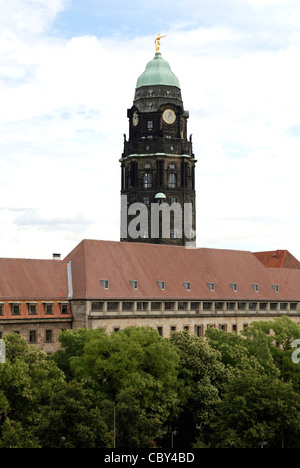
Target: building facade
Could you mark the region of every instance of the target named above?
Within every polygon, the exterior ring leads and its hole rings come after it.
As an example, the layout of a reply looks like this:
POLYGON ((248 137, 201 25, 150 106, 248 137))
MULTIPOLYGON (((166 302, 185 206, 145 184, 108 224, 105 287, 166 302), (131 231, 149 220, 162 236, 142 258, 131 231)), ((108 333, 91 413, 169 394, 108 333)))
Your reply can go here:
POLYGON ((59 332, 63 330, 72 328, 72 316, 70 298, 71 291, 69 290, 70 280, 70 265, 60 260, 1 259, 0 258, 0 339, 6 334, 14 332, 19 334, 29 343, 50 354, 56 351, 59 347, 59 332))
POLYGON ((82 240, 64 260, 44 260, 0 259, 0 337, 12 332, 17 332, 31 345, 35 345, 47 353, 52 353, 59 348, 59 334, 61 330, 85 328, 89 329, 104 328, 110 333, 129 326, 148 326, 157 329, 161 336, 168 338, 172 332, 185 330, 202 337, 208 327, 214 327, 223 331, 239 333, 253 321, 269 320, 285 315, 300 324, 300 263, 288 251, 254 253, 245 251, 199 248, 141 243, 82 240), (266 267, 265 258, 276 263, 266 267))
POLYGON ((185 330, 202 337, 208 327, 215 327, 223 331, 239 333, 254 320, 270 320, 285 315, 300 324, 300 262, 287 251, 263 252, 197 248, 191 246, 196 224, 195 161, 191 140, 187 131, 188 112, 184 110, 179 81, 157 48, 154 59, 148 63, 144 72, 137 81, 133 106, 128 110, 129 128, 129 140, 125 137, 121 165, 122 183, 121 238, 120 242, 82 240, 63 261, 55 255, 53 260, 0 259, 0 338, 11 332, 19 333, 30 345, 37 346, 47 353, 54 353, 59 347, 60 330, 85 328, 89 329, 104 328, 109 332, 132 326, 147 326, 156 328, 161 336, 169 338, 172 332, 185 330), (190 223, 186 229, 185 205, 190 211, 190 223), (153 217, 150 208, 157 208, 158 220, 153 217), (164 214, 169 228, 169 234, 164 231, 164 214), (136 216, 145 209, 144 217, 136 216))

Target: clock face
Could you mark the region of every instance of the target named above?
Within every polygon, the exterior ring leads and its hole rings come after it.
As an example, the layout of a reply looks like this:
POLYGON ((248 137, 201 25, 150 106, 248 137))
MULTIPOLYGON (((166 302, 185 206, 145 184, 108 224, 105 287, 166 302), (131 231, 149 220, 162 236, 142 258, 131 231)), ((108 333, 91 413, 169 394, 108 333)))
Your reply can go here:
POLYGON ((136 112, 135 111, 132 118, 132 122, 134 126, 137 126, 139 121, 138 113, 136 112))
POLYGON ((174 111, 171 109, 166 109, 163 113, 163 120, 168 124, 172 124, 174 123, 176 119, 176 115, 174 111))

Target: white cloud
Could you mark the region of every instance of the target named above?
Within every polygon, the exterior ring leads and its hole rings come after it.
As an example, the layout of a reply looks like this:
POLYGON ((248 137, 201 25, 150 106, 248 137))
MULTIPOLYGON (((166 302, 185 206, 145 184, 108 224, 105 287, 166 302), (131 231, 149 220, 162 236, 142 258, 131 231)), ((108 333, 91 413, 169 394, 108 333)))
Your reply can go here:
POLYGON ((0 9, 1 13, 0 18, 0 30, 7 32, 21 33, 40 34, 46 30, 54 20, 59 12, 63 11, 70 1, 71 0, 0 0, 0 9))
MULTIPOLYGON (((14 0, 8 6, 0 22, 2 26, 0 65, 0 197, 2 206, 11 208, 0 210, 0 256, 47 256, 51 246, 65 255, 84 237, 118 240, 119 236, 119 196, 120 184, 119 161, 123 148, 123 133, 128 133, 126 111, 132 104, 136 79, 154 55, 154 37, 104 39, 88 36, 69 39, 50 38, 44 33, 55 17, 68 3, 61 1, 21 2, 14 0)), ((300 225, 294 221, 299 214, 297 170, 300 141, 299 95, 298 91, 299 75, 297 64, 300 48, 297 30, 293 28, 278 47, 272 27, 266 44, 262 31, 257 34, 239 29, 234 25, 226 24, 216 27, 197 27, 192 30, 171 29, 162 46, 163 57, 169 61, 181 84, 185 107, 190 111, 189 132, 193 134, 194 150, 197 160, 197 195, 198 245, 258 250, 295 247, 294 254, 300 258, 298 243, 300 225)), ((290 23, 285 23, 280 22, 280 29, 290 23)))

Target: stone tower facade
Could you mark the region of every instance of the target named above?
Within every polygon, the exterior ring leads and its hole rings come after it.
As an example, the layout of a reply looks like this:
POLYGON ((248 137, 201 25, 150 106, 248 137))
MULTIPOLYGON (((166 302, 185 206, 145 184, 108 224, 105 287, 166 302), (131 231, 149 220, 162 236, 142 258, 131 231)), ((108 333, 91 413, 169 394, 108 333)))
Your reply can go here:
POLYGON ((124 149, 121 160, 121 241, 128 241, 177 245, 184 245, 195 242, 196 210, 195 177, 195 158, 193 152, 191 137, 187 135, 187 121, 190 113, 184 109, 179 81, 172 71, 169 64, 162 57, 161 53, 157 50, 154 59, 148 63, 144 72, 137 81, 133 105, 127 112, 129 123, 129 140, 124 134, 124 149))

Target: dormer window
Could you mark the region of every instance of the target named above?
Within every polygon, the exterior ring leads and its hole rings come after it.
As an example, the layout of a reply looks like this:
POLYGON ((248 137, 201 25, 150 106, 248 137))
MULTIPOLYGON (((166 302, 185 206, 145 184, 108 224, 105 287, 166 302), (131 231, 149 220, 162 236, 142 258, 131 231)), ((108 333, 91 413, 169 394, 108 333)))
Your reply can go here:
POLYGON ((190 291, 191 289, 191 283, 189 282, 183 282, 183 284, 187 291, 190 291))
POLYGON ((207 284, 208 288, 212 291, 215 291, 215 287, 214 282, 208 282, 207 284))
POLYGON ((272 285, 273 288, 276 293, 280 292, 279 291, 279 285, 273 284, 275 285, 272 285))
POLYGON ((237 292, 237 283, 230 283, 230 287, 232 288, 234 292, 237 292))
POLYGON ((100 282, 102 285, 104 289, 109 289, 109 280, 100 280, 100 282))
POLYGON ((161 290, 165 290, 165 282, 163 281, 157 281, 157 283, 161 290))
POLYGON ((259 290, 258 284, 253 284, 251 285, 255 292, 258 292, 259 290))
POLYGON ((129 281, 133 289, 136 290, 138 289, 138 281, 136 280, 131 280, 129 281))

